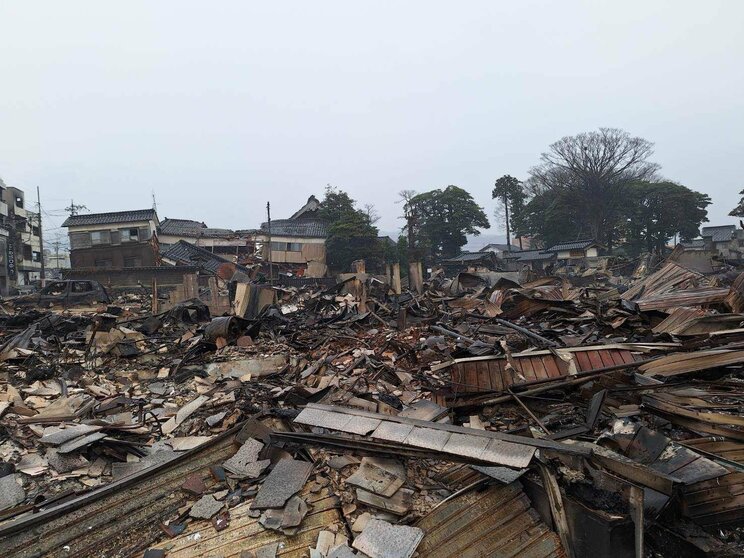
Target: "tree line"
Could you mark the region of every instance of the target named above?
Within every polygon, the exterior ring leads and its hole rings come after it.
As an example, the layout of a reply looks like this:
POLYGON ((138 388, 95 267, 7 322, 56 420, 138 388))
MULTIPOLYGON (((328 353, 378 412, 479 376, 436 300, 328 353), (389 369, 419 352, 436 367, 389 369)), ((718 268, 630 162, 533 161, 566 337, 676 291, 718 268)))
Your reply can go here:
MULTIPOLYGON (((645 251, 661 252, 672 237, 685 241, 697 237, 701 223, 707 220, 707 206, 711 204, 710 196, 661 177, 659 165, 651 161, 653 143, 619 129, 602 128, 596 131, 565 137, 550 145, 523 181, 507 174, 495 181, 492 196, 502 214, 508 244, 515 238, 530 237, 532 244, 546 248, 563 241, 589 239, 598 242, 612 252, 633 256, 645 251)), ((352 261, 364 258, 372 267, 395 261, 405 263, 409 258, 426 262, 457 256, 467 241, 467 235, 477 235, 491 226, 486 214, 467 191, 455 185, 420 193, 406 189, 400 193, 405 223, 402 236, 393 242, 378 239, 377 216, 372 207, 359 208, 346 192, 328 186, 319 212, 328 225, 327 264, 334 270, 348 269, 352 261)), ((744 216, 744 197, 732 214, 744 216)))

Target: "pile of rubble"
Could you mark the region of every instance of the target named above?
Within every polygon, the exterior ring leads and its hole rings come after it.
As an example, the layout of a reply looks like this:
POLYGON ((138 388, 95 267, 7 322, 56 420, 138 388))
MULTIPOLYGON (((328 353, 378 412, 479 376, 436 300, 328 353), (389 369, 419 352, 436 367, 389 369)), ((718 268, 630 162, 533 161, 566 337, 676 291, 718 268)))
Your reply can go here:
POLYGON ((161 302, 141 293, 120 296, 108 304, 81 308, 23 307, 7 302, 0 307, 0 545, 1 556, 296 557, 525 556, 668 556, 740 556, 744 550, 740 526, 744 521, 744 373, 744 274, 702 272, 669 260, 628 285, 601 277, 549 277, 521 284, 506 278, 461 274, 455 281, 436 277, 421 293, 395 294, 384 282, 365 274, 349 276, 332 288, 231 284, 232 314, 215 317, 201 298, 181 301, 160 312, 161 302))

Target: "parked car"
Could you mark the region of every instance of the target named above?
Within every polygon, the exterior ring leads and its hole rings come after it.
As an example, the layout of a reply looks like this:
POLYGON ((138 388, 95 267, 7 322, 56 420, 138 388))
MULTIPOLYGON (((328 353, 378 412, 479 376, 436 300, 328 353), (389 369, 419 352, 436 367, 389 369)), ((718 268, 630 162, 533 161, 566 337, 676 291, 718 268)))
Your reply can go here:
POLYGON ((110 303, 110 298, 105 289, 99 282, 90 280, 58 280, 53 281, 36 293, 21 296, 8 300, 17 306, 40 306, 61 305, 66 307, 80 305, 92 304, 97 302, 110 303))

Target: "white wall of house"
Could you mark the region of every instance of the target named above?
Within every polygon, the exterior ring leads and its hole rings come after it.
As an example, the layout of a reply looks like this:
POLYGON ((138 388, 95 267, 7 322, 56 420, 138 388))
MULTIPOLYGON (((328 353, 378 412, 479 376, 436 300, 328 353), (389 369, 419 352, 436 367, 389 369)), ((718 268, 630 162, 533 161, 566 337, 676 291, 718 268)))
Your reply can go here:
POLYGON ((158 240, 161 245, 170 246, 176 244, 182 240, 191 244, 209 249, 212 247, 236 247, 247 246, 252 239, 246 238, 231 238, 209 237, 201 237, 181 236, 166 234, 158 234, 158 240))
POLYGON ((96 225, 85 225, 71 226, 67 227, 69 233, 82 232, 106 231, 117 230, 124 230, 132 228, 148 228, 153 235, 156 230, 156 223, 151 220, 143 220, 121 223, 112 223, 96 225))
POLYGON ((557 252, 556 256, 558 260, 565 260, 587 258, 595 258, 599 256, 598 247, 593 246, 586 249, 578 250, 562 250, 557 252))

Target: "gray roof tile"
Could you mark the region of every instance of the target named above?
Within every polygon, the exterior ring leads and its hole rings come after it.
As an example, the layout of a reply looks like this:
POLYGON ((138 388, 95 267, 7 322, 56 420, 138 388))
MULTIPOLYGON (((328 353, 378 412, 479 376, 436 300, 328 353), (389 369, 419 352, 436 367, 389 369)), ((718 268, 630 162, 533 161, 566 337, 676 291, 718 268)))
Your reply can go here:
MULTIPOLYGON (((321 220, 303 220, 284 219, 280 220, 271 220, 271 235, 281 236, 319 238, 323 238, 327 236, 327 227, 321 220)), ((264 233, 268 232, 268 223, 262 223, 261 228, 264 233)))
POLYGON ((248 269, 243 266, 234 264, 228 260, 201 247, 196 246, 185 241, 181 240, 167 249, 162 255, 163 258, 177 262, 178 264, 197 265, 203 269, 211 273, 216 274, 221 265, 228 263, 236 266, 236 268, 244 273, 251 273, 248 269))
POLYGON ((736 225, 724 225, 722 226, 717 226, 703 227, 701 236, 704 238, 711 238, 712 242, 725 242, 731 240, 736 229, 736 225))
POLYGON ((157 220, 157 215, 154 209, 146 209, 142 210, 136 210, 116 212, 101 213, 78 215, 74 215, 67 218, 62 225, 63 227, 93 225, 99 225, 123 223, 153 220, 157 220))
POLYGON ((575 250, 584 249, 597 244, 594 240, 579 240, 575 241, 567 242, 557 244, 545 251, 552 252, 562 251, 569 250, 575 250))

